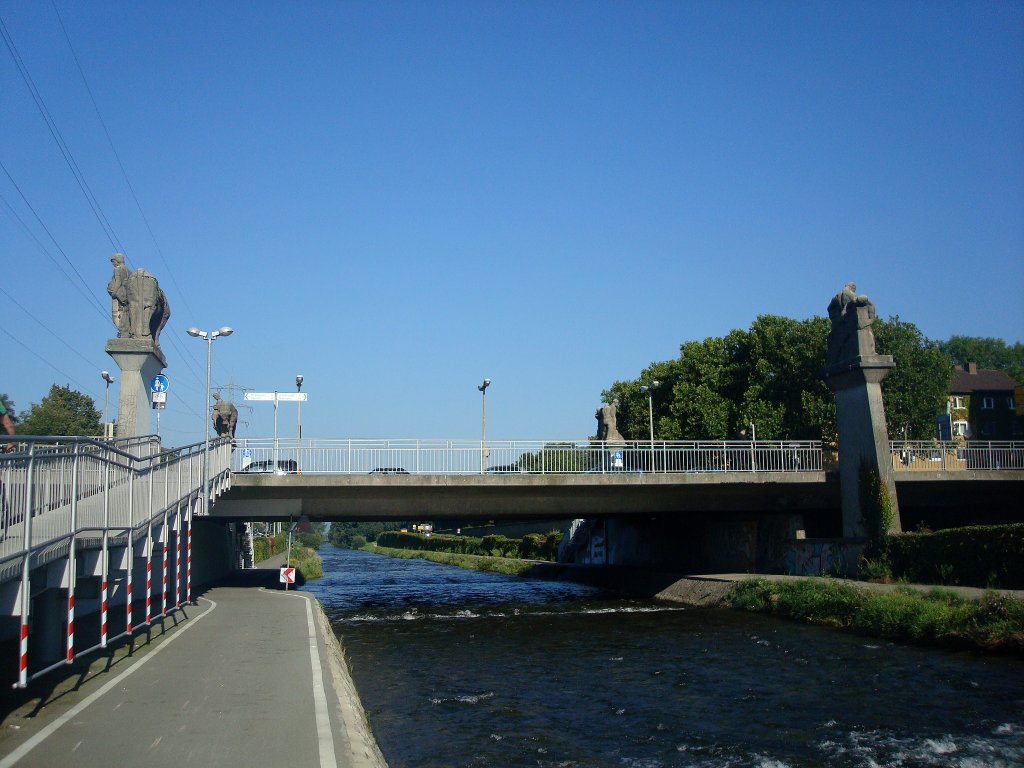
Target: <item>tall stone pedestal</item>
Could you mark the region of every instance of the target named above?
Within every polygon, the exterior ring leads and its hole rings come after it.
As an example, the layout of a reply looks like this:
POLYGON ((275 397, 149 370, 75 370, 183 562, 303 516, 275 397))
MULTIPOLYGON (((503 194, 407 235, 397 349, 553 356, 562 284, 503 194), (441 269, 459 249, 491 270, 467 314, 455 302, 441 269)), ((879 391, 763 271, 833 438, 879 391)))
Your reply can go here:
POLYGON ((860 469, 863 460, 876 471, 881 484, 887 489, 893 512, 891 531, 901 530, 898 504, 893 477, 891 457, 881 390, 881 382, 894 366, 892 357, 874 354, 856 357, 825 369, 823 376, 836 395, 839 465, 843 527, 843 535, 847 538, 863 538, 866 534, 861 506, 860 469))
POLYGON ((150 381, 166 367, 167 363, 160 349, 149 339, 118 338, 109 340, 105 351, 114 359, 120 370, 118 412, 115 434, 117 438, 135 437, 150 434, 150 419, 149 412, 151 408, 149 393, 150 381))

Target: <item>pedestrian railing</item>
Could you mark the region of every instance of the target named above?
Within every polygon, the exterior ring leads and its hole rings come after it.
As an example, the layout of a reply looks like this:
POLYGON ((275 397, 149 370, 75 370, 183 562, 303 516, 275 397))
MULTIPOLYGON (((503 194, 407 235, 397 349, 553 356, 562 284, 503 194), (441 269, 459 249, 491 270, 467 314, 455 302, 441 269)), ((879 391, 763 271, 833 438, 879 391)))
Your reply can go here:
MULTIPOLYGON (((44 582, 47 574, 40 566, 63 560, 68 602, 68 637, 65 663, 114 639, 106 634, 107 583, 111 573, 119 570, 127 598, 126 635, 133 632, 132 576, 136 542, 146 539, 139 551, 147 557, 146 625, 149 621, 153 586, 149 573, 155 527, 162 533, 164 544, 162 611, 167 614, 168 530, 175 531, 174 607, 180 607, 179 583, 190 601, 191 570, 181 566, 181 541, 185 539, 190 563, 191 518, 202 500, 204 443, 162 451, 157 440, 146 438, 110 442, 87 438, 18 437, 15 451, 0 455, 0 586, 16 598, 8 603, 22 616, 20 685, 54 667, 27 673, 27 641, 34 570, 44 582), (99 646, 74 649, 74 596, 78 571, 74 562, 79 549, 98 550, 101 582, 102 628, 99 646), (121 567, 110 563, 113 547, 129 549, 121 567)), ((211 443, 208 492, 212 498, 230 486, 230 440, 211 443)))
POLYGON ((647 473, 652 474, 711 472, 817 472, 822 470, 822 450, 820 441, 636 441, 614 442, 558 440, 526 441, 315 439, 277 439, 239 439, 232 460, 232 471, 245 473, 370 474, 414 474, 447 475, 535 473, 539 474, 647 473))
POLYGON ((892 464, 895 471, 951 471, 974 470, 990 471, 1009 470, 1024 470, 1024 441, 891 441, 892 464))

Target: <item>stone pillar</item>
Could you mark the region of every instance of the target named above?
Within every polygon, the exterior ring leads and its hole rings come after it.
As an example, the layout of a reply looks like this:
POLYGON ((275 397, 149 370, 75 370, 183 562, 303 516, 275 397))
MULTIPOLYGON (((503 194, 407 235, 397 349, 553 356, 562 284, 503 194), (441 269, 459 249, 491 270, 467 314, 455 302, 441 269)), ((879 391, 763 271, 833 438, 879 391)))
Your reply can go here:
POLYGON ((880 383, 894 366, 891 356, 876 355, 871 358, 862 358, 840 370, 828 369, 825 373, 827 385, 835 392, 838 435, 839 467, 844 538, 861 538, 866 535, 860 501, 860 468, 863 460, 878 473, 879 481, 887 490, 893 512, 892 531, 900 531, 899 510, 892 470, 892 464, 880 383))
POLYGON ((856 284, 850 283, 833 298, 828 308, 831 324, 827 347, 826 367, 821 374, 836 397, 836 405, 843 532, 845 538, 864 538, 866 534, 861 506, 860 475, 861 464, 865 463, 877 473, 880 483, 887 490, 894 517, 889 531, 901 530, 881 388, 881 383, 894 366, 893 357, 876 354, 872 326, 876 315, 874 306, 866 296, 856 294, 856 284))
POLYGON ((116 438, 136 437, 150 434, 149 412, 151 408, 149 393, 151 380, 165 368, 167 363, 160 349, 151 339, 118 338, 109 340, 105 351, 114 359, 120 370, 118 412, 116 427, 116 438))

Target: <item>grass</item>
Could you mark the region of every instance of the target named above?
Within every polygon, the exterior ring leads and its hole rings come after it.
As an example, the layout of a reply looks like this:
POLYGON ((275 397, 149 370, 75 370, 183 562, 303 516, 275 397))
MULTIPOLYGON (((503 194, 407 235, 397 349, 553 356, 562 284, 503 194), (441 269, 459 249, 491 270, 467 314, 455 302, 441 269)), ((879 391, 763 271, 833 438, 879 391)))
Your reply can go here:
POLYGON ((534 568, 538 564, 533 561, 499 557, 449 553, 436 551, 411 550, 381 547, 370 544, 362 549, 398 559, 423 559, 439 563, 460 567, 466 569, 490 572, 513 576, 520 576, 534 568))
POLYGON ((986 593, 979 601, 964 598, 950 590, 937 588, 925 593, 906 587, 897 587, 884 593, 829 579, 809 579, 789 581, 774 581, 756 578, 738 582, 730 591, 728 599, 733 608, 773 614, 812 624, 841 628, 889 639, 925 645, 935 645, 991 652, 1024 654, 1024 602, 994 593, 986 593))

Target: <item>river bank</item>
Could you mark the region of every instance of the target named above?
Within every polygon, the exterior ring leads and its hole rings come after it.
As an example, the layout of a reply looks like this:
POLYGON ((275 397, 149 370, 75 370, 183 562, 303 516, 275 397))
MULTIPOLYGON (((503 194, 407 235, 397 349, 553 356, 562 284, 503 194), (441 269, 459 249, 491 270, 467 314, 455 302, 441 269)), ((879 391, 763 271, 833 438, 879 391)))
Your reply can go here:
POLYGON ((1001 653, 1024 656, 1024 591, 863 582, 825 577, 737 574, 690 575, 611 566, 594 567, 424 551, 388 549, 367 545, 364 550, 393 557, 425 559, 458 567, 530 578, 571 581, 631 596, 667 601, 693 607, 722 607, 769 614, 801 622, 842 629, 869 636, 927 646, 956 648, 987 653, 1001 653))

